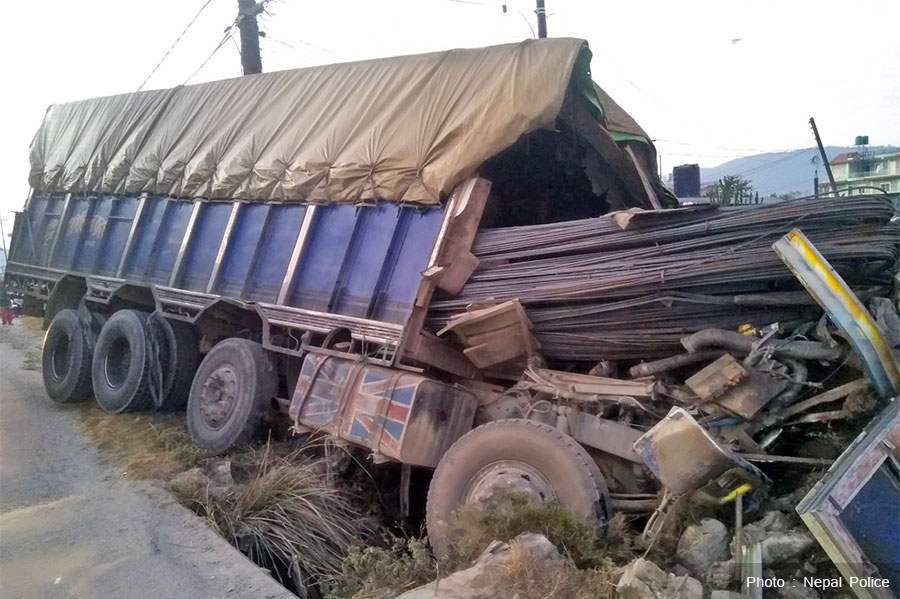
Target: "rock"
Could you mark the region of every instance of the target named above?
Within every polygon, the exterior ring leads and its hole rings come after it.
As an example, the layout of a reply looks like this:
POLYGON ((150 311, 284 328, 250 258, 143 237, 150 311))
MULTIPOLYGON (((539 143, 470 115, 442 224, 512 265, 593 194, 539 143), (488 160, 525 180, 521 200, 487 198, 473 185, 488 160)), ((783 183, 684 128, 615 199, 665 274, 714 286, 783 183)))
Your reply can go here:
POLYGON ((235 483, 232 476, 231 462, 227 460, 218 460, 208 465, 208 476, 209 480, 207 492, 213 497, 220 498, 225 496, 234 491, 235 483))
POLYGON ((169 481, 168 486, 170 491, 183 501, 188 500, 199 501, 204 498, 209 480, 206 474, 200 468, 196 467, 180 473, 169 481))
POLYGON ((703 589, 701 583, 695 579, 687 576, 679 577, 663 571, 654 562, 638 558, 625 567, 616 589, 616 599, 703 599, 703 589))
POLYGON ((696 573, 705 572, 713 563, 728 559, 729 543, 729 532, 723 523, 714 519, 703 519, 699 525, 689 525, 679 540, 676 553, 680 562, 696 573))
MULTIPOLYGON (((781 511, 774 510, 768 512, 760 519, 743 527, 741 538, 742 544, 746 546, 761 542, 770 536, 773 532, 783 532, 789 530, 792 524, 789 516, 781 511)), ((733 541, 731 549, 733 555, 735 555, 733 541)))
POLYGON ((791 529, 792 525, 791 519, 788 515, 780 511, 774 510, 765 513, 763 517, 754 523, 760 526, 765 530, 769 532, 783 532, 791 529))
POLYGON ((717 562, 711 565, 706 572, 704 578, 705 582, 712 588, 726 588, 731 586, 734 581, 738 579, 735 561, 733 560, 717 562))
POLYGON ((815 541, 812 536, 805 532, 797 530, 778 533, 773 533, 761 541, 762 559, 764 564, 776 564, 781 565, 797 560, 815 545, 815 541))
POLYGON ((815 589, 805 586, 801 583, 795 583, 794 585, 788 584, 782 588, 776 588, 774 594, 777 599, 821 599, 820 595, 815 589))
MULTIPOLYGON (((503 579, 502 572, 513 559, 525 558, 533 560, 541 570, 563 567, 564 561, 553 544, 543 535, 531 533, 524 533, 512 540, 509 544, 495 541, 483 552, 471 567, 454 573, 446 577, 402 594, 396 599, 433 599, 438 596, 442 599, 492 599, 499 594, 498 584, 502 584, 503 579)), ((695 599, 686 595, 683 599, 695 599)))

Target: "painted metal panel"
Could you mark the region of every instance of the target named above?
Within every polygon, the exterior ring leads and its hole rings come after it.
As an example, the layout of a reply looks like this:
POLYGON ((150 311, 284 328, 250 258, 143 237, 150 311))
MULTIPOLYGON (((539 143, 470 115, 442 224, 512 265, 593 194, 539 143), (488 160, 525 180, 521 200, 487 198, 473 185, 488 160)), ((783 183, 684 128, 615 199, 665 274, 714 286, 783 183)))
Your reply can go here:
POLYGON ((240 297, 253 261, 254 253, 261 236, 269 207, 263 204, 248 204, 241 209, 231 241, 224 257, 224 262, 218 283, 212 292, 236 298, 240 297))
POLYGON ((344 270, 340 278, 340 284, 335 290, 332 307, 334 312, 354 317, 365 318, 379 280, 379 274, 386 258, 394 231, 398 226, 400 213, 396 206, 379 205, 365 208, 365 212, 361 214, 366 220, 365 226, 360 228, 356 240, 345 259, 344 270))
POLYGON ((288 297, 288 305, 311 310, 326 311, 330 302, 341 267, 341 261, 335 258, 344 255, 350 242, 358 214, 357 208, 349 205, 332 205, 320 210, 296 275, 294 290, 288 297))
POLYGON ((111 196, 93 199, 93 205, 92 214, 85 224, 80 244, 73 257, 72 269, 79 272, 93 272, 100 257, 100 252, 109 223, 109 218, 116 200, 111 196))
POLYGON ((94 198, 78 197, 72 196, 69 207, 62 224, 61 235, 50 261, 50 267, 61 269, 72 269, 76 252, 80 244, 93 209, 94 198))
POLYGON ((173 286, 205 293, 207 284, 212 272, 219 246, 223 238, 232 208, 232 204, 224 203, 208 203, 199 216, 194 232, 193 238, 188 247, 184 260, 183 270, 173 286))
POLYGON ((147 277, 150 282, 163 285, 168 284, 175 263, 195 204, 189 201, 169 201, 163 222, 161 223, 150 259, 149 269, 147 277))
POLYGON ((374 206, 277 204, 205 202, 195 211, 196 202, 162 197, 110 196, 72 196, 67 204, 64 194, 35 193, 17 224, 12 256, 24 265, 45 266, 56 240, 52 267, 85 275, 112 276, 140 284, 151 284, 309 310, 319 313, 327 325, 328 313, 401 325, 409 317, 420 280, 444 217, 443 208, 426 210, 384 202, 374 206), (309 231, 301 244, 300 239, 304 221, 309 231), (293 278, 289 273, 293 259, 297 266, 293 278), (66 206, 62 229, 57 225, 66 206), (193 221, 190 237, 184 234, 193 221))
POLYGON ((471 392, 435 381, 417 373, 384 367, 346 357, 312 352, 306 356, 292 396, 289 414, 296 424, 330 432, 342 439, 404 463, 433 467, 450 445, 471 428, 477 402, 471 392))
POLYGON ((404 209, 409 212, 407 224, 400 236, 397 256, 385 265, 391 272, 383 281, 383 285, 378 291, 378 297, 370 318, 381 321, 397 323, 404 323, 411 311, 422 273, 425 269, 429 258, 429 250, 433 245, 443 219, 443 212, 436 210, 422 212, 412 209, 404 209))
POLYGON ((149 270, 152 262, 153 252, 157 237, 163 223, 168 202, 165 198, 155 197, 147 197, 142 220, 139 224, 133 244, 125 265, 124 274, 125 278, 141 282, 146 282, 146 274, 149 270))
POLYGON ((44 207, 44 211, 41 214, 34 231, 38 256, 35 265, 46 266, 47 264, 59 224, 59 220, 64 204, 64 199, 62 195, 58 195, 49 198, 44 207))
POLYGON ((293 248, 301 227, 307 206, 292 204, 270 206, 272 213, 269 217, 270 221, 265 238, 260 240, 256 262, 248 280, 246 298, 256 301, 275 302, 283 282, 291 255, 290 248, 293 248))
POLYGON ((871 315, 839 275, 799 229, 794 229, 773 244, 773 248, 804 286, 840 328, 846 333, 858 355, 862 358, 864 367, 879 395, 886 400, 900 394, 900 367, 871 315))
POLYGON ((139 199, 134 197, 122 197, 114 200, 112 206, 105 233, 100 245, 99 256, 99 261, 96 267, 97 274, 108 276, 114 276, 121 260, 138 206, 139 199))

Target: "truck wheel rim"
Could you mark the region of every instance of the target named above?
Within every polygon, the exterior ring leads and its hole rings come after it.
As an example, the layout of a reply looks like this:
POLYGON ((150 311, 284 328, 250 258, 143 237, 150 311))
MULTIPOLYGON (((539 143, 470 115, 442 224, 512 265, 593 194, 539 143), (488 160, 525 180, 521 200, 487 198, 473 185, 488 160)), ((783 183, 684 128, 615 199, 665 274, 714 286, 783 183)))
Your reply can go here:
POLYGON ((474 504, 484 508, 492 500, 502 495, 526 495, 533 503, 538 504, 557 500, 557 495, 551 484, 542 473, 533 467, 523 462, 511 460, 503 460, 491 464, 481 469, 470 481, 463 496, 463 504, 474 504))
POLYGON ((53 376, 57 381, 61 380, 67 375, 70 368, 70 344, 69 335, 62 334, 58 336, 51 353, 51 368, 53 376))
POLYGON ((201 393, 199 410, 205 422, 210 428, 219 429, 228 421, 234 411, 237 401, 237 376, 235 370, 230 366, 224 365, 212 372, 205 381, 201 393))
POLYGON ((128 340, 123 337, 118 337, 111 343, 104 359, 104 374, 107 384, 113 389, 118 389, 124 384, 129 370, 131 359, 131 349, 128 340))

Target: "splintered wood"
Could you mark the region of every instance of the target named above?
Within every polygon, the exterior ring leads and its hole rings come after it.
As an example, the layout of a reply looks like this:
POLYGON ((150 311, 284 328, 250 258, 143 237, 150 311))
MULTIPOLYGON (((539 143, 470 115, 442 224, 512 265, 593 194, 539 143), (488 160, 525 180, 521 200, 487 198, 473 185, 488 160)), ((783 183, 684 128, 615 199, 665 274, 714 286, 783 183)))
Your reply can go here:
POLYGON ((514 361, 521 361, 523 366, 529 357, 536 355, 541 346, 532 333, 533 327, 524 310, 516 299, 489 307, 472 309, 468 312, 456 315, 450 318, 447 324, 438 334, 440 336, 452 331, 464 345, 464 354, 479 370, 514 361))

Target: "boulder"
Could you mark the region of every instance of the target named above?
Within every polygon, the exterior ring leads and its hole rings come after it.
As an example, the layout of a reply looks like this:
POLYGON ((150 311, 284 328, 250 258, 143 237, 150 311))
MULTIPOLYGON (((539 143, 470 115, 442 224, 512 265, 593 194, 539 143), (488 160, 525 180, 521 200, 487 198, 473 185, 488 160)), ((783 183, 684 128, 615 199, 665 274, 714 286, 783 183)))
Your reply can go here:
POLYGON ((170 480, 167 486, 172 493, 182 501, 203 501, 209 481, 207 475, 203 472, 201 468, 196 467, 180 473, 170 480))
POLYGON ((714 519, 703 519, 699 525, 688 526, 679 540, 676 553, 679 561, 690 569, 696 574, 704 572, 714 563, 728 559, 729 555, 729 543, 730 537, 727 527, 721 522, 714 519))
POLYGON ((616 599, 703 599, 703 588, 700 582, 688 576, 680 577, 662 570, 654 563, 648 560, 638 558, 626 566, 623 570, 616 589, 616 599))
POLYGON ((709 587, 719 589, 724 589, 729 587, 738 579, 736 565, 734 560, 715 562, 707 570, 704 575, 704 579, 709 587))
POLYGON ((790 531, 771 534, 761 541, 762 559, 764 564, 769 564, 779 567, 798 560, 817 544, 813 537, 804 531, 798 529, 790 531))
POLYGON ((497 585, 502 583, 504 577, 500 575, 512 559, 521 559, 525 557, 536 562, 542 570, 563 567, 564 561, 553 544, 543 535, 532 533, 523 533, 508 543, 493 541, 471 567, 454 573, 446 577, 402 594, 396 599, 491 599, 499 594, 497 585))
MULTIPOLYGON (((752 523, 745 525, 742 530, 742 544, 746 546, 754 544, 762 541, 774 532, 783 532, 787 531, 791 528, 792 524, 788 515, 780 511, 774 510, 768 512, 760 519, 752 523)), ((734 554, 733 548, 731 553, 734 554)))

